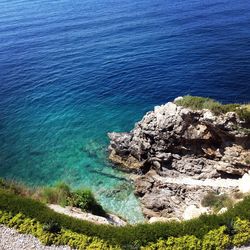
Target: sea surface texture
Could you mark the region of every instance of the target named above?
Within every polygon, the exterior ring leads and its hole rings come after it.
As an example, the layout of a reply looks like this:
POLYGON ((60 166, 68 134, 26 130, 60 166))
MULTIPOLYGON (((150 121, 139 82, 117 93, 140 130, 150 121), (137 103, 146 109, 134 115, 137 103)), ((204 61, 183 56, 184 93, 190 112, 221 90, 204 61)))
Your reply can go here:
POLYGON ((138 202, 133 194, 133 188, 126 175, 113 168, 107 159, 107 148, 108 144, 107 131, 127 131, 133 128, 135 122, 139 120, 145 112, 178 96, 188 94, 213 97, 223 102, 250 102, 250 0, 187 0, 122 0, 118 1, 110 0, 0 0, 0 176, 23 181, 31 185, 51 185, 61 179, 76 188, 83 187, 91 188, 105 208, 126 218, 132 223, 143 219, 138 202))

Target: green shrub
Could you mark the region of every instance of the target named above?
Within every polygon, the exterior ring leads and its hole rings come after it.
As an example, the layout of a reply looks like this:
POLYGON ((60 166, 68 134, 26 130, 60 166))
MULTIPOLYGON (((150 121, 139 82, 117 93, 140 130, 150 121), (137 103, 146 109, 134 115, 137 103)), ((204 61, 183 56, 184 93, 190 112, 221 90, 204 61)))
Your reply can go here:
POLYGON ((41 201, 49 204, 58 204, 59 202, 58 200, 58 196, 55 189, 50 187, 44 187, 41 191, 41 201))
POLYGON ((185 236, 176 238, 174 237, 170 237, 166 240, 161 240, 163 239, 158 240, 157 243, 153 244, 152 243, 145 247, 141 247, 141 250, 201 250, 201 240, 198 239, 194 236, 190 236, 189 235, 185 236))
POLYGON ((192 96, 188 95, 183 97, 183 99, 177 100, 175 103, 178 105, 195 110, 208 109, 212 111, 215 115, 223 114, 229 112, 236 112, 240 118, 241 119, 246 121, 246 123, 250 123, 250 110, 249 105, 233 104, 222 104, 210 98, 203 98, 205 97, 192 96))
POLYGON ((12 218, 12 214, 9 212, 4 212, 0 211, 0 224, 4 224, 7 225, 11 219, 12 218))
POLYGON ((233 237, 232 241, 233 245, 238 246, 246 245, 250 243, 250 222, 246 220, 242 220, 238 218, 237 218, 234 224, 235 235, 233 237))
POLYGON ((83 190, 77 190, 73 192, 69 198, 68 203, 69 205, 80 208, 84 211, 90 212, 96 215, 99 215, 106 216, 106 213, 101 206, 101 205, 98 204, 94 196, 90 190, 86 189, 81 189, 83 190))
POLYGON ((226 249, 230 244, 230 238, 225 232, 227 228, 225 227, 227 226, 223 226, 218 229, 213 230, 209 232, 204 237, 202 243, 202 250, 219 250, 226 249))
POLYGON ((43 230, 51 233, 57 233, 61 231, 61 227, 60 226, 57 222, 51 221, 49 222, 45 224, 44 223, 43 230))

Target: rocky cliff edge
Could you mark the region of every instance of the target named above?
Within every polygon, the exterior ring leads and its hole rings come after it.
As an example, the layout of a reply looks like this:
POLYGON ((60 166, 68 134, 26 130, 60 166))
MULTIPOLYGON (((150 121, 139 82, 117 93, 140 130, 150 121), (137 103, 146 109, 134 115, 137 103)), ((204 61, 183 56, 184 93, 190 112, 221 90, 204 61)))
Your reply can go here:
POLYGON ((239 118, 238 114, 234 112, 229 112, 225 114, 214 115, 209 109, 195 110, 177 105, 179 98, 164 105, 155 107, 153 111, 148 112, 135 126, 133 130, 127 133, 109 133, 110 143, 109 149, 111 161, 117 164, 125 170, 133 172, 133 178, 135 182, 135 193, 140 199, 144 213, 148 218, 159 217, 183 219, 185 215, 185 211, 192 206, 202 210, 201 201, 205 194, 212 191, 219 193, 232 192, 238 191, 240 178, 250 170, 250 141, 249 124, 244 120, 239 118))

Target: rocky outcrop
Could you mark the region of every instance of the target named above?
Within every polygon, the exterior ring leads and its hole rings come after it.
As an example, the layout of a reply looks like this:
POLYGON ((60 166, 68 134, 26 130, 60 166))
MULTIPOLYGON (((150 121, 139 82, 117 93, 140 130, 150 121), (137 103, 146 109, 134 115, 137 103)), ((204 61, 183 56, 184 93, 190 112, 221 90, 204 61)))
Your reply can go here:
POLYGON ((199 180, 220 178, 222 179, 237 179, 241 177, 250 170, 250 167, 248 159, 250 154, 250 136, 247 132, 246 123, 238 117, 237 113, 231 112, 215 116, 210 110, 193 110, 176 105, 173 101, 164 105, 155 107, 154 111, 148 112, 141 121, 136 124, 134 129, 127 133, 109 133, 110 143, 109 149, 110 155, 110 160, 122 167, 123 169, 137 173, 137 177, 134 178, 136 190, 135 192, 140 199, 143 206, 144 214, 149 218, 157 216, 183 218, 183 213, 188 206, 193 206, 200 207, 200 202, 205 193, 212 190, 218 192, 230 192, 237 189, 234 185, 225 187, 213 185, 209 186, 190 185, 188 184, 163 182, 162 177, 170 177, 178 179, 189 177, 199 180))
MULTIPOLYGON (((208 208, 204 209, 201 205, 202 200, 207 193, 215 192, 219 194, 233 193, 238 191, 239 180, 223 179, 203 179, 205 180, 191 178, 184 175, 176 175, 172 177, 164 177, 154 170, 151 170, 144 175, 133 177, 135 185, 135 194, 140 198, 143 213, 147 218, 156 217, 163 217, 171 219, 187 219, 187 207, 196 207, 196 210, 202 212, 206 211, 211 212, 208 208)), ((197 211, 196 214, 200 214, 197 211)))

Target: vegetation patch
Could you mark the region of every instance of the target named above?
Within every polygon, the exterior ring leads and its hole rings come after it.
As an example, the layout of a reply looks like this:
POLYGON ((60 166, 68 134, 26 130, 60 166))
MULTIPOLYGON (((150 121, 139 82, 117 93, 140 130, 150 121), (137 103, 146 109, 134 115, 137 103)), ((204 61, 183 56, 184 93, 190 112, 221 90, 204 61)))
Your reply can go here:
MULTIPOLYGON (((250 221, 250 197, 246 197, 243 201, 238 203, 226 213, 219 215, 203 215, 199 218, 188 221, 163 223, 130 225, 122 227, 116 227, 108 225, 98 225, 61 214, 59 214, 48 208, 45 204, 35 200, 12 193, 7 190, 0 189, 0 210, 5 211, 11 214, 11 216, 15 216, 20 213, 25 217, 40 223, 42 225, 43 231, 55 234, 61 230, 68 230, 75 234, 85 235, 83 237, 95 237, 112 246, 118 246, 123 249, 139 249, 143 246, 148 246, 150 242, 158 242, 159 240, 168 241, 170 237, 177 238, 181 238, 189 235, 198 239, 198 240, 202 240, 210 231, 219 229, 223 225, 230 228, 229 225, 238 218, 242 220, 250 221)), ((103 248, 95 248, 99 250, 103 248)), ((182 248, 186 250, 190 248, 182 248)), ((229 235, 227 232, 224 233, 229 235)), ((231 232, 232 230, 227 230, 231 232)))
POLYGON ((107 215, 102 207, 96 200, 92 192, 88 189, 81 189, 73 191, 68 185, 62 182, 58 183, 54 187, 34 188, 29 188, 22 184, 17 182, 1 179, 0 180, 0 188, 1 188, 17 195, 20 195, 26 197, 31 197, 36 200, 49 204, 58 204, 64 207, 67 206, 71 206, 79 208, 83 211, 92 213, 96 215, 105 216, 107 215))
POLYGON ((250 156, 248 156, 245 158, 245 162, 246 164, 250 164, 250 156))
POLYGON ((232 207, 233 205, 233 200, 226 194, 217 194, 214 192, 210 192, 206 195, 205 195, 201 203, 203 207, 211 207, 214 211, 215 213, 219 212, 222 208, 228 208, 228 209, 232 207))
POLYGON ((44 245, 67 245, 75 249, 84 249, 88 250, 93 249, 102 249, 117 250, 122 249, 117 246, 113 246, 107 242, 103 240, 96 237, 91 237, 68 230, 60 227, 58 224, 54 223, 46 224, 42 224, 36 220, 25 216, 21 213, 14 215, 10 212, 0 211, 0 224, 3 224, 9 227, 15 228, 19 233, 30 234, 34 236, 40 240, 44 245))
POLYGON ((141 250, 184 250, 182 249, 189 250, 219 250, 228 249, 234 246, 238 246, 247 245, 250 243, 250 222, 246 220, 242 220, 237 218, 233 225, 234 233, 229 235, 227 226, 222 226, 217 229, 209 231, 202 239, 198 239, 198 238, 192 235, 188 235, 181 237, 170 237, 166 240, 161 239, 154 243, 149 244, 145 247, 142 247, 141 250))
POLYGON ((67 245, 75 249, 84 249, 88 250, 93 249, 113 250, 130 249, 153 250, 210 250, 222 250, 234 246, 240 246, 250 244, 250 223, 249 221, 238 218, 234 221, 230 230, 225 225, 213 230, 211 230, 200 239, 193 235, 187 235, 179 237, 175 237, 171 236, 166 239, 159 239, 154 243, 149 243, 144 246, 140 246, 139 243, 131 245, 129 243, 125 246, 114 245, 109 243, 109 242, 95 236, 92 237, 63 228, 59 227, 58 224, 43 224, 36 220, 28 217, 21 213, 14 215, 13 213, 0 210, 0 224, 15 228, 18 232, 32 235, 38 238, 44 245, 67 245))
POLYGON ((240 119, 245 121, 248 125, 250 122, 250 104, 222 104, 210 98, 207 98, 195 96, 186 95, 188 96, 185 96, 181 99, 176 101, 175 103, 180 106, 181 106, 195 110, 210 109, 215 115, 224 114, 228 112, 233 112, 237 113, 240 119))

